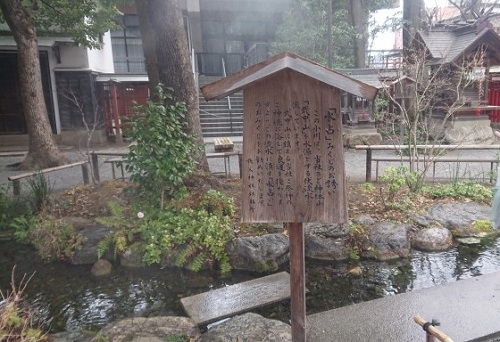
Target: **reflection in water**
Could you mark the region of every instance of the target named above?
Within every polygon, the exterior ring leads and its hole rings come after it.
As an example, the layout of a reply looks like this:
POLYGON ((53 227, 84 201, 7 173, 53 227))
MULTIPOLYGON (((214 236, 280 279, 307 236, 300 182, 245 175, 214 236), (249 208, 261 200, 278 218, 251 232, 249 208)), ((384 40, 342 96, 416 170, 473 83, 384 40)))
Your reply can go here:
MULTIPOLYGON (((197 274, 176 269, 162 269, 158 267, 140 268, 136 269, 116 267, 111 276, 98 278, 89 275, 91 266, 75 266, 62 263, 42 264, 30 247, 0 241, 0 288, 4 291, 10 287, 10 275, 13 265, 17 265, 16 278, 20 279, 24 273, 29 275, 36 272, 27 289, 28 300, 40 310, 42 316, 50 322, 53 331, 85 329, 95 329, 111 321, 130 316, 184 315, 179 298, 251 279, 260 275, 243 272, 234 272, 230 278, 220 279, 216 273, 204 272, 197 274)), ((306 261, 307 314, 328 310, 359 302, 442 284, 500 270, 500 239, 488 241, 481 245, 461 246, 449 251, 437 253, 426 253, 414 251, 411 258, 389 262, 362 261, 360 265, 364 273, 359 277, 346 274, 347 263, 306 261)), ((289 302, 285 301, 256 311, 264 316, 289 321, 289 302)))

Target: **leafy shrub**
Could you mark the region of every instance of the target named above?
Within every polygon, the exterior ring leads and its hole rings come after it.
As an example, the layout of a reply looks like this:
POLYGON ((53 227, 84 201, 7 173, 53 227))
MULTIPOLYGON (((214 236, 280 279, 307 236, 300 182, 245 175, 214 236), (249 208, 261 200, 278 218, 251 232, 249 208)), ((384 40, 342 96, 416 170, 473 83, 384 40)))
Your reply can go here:
POLYGON ((422 190, 426 197, 436 199, 449 197, 450 198, 459 199, 463 199, 465 198, 480 202, 486 203, 490 203, 492 197, 491 190, 484 186, 483 185, 468 181, 458 182, 441 184, 430 186, 424 186, 422 190))
POLYGON ((56 219, 42 214, 34 229, 29 234, 30 241, 36 249, 39 255, 44 261, 65 260, 71 259, 76 249, 80 248, 85 239, 82 235, 77 232, 71 224, 61 219, 56 219))
MULTIPOLYGON (((215 190, 211 190, 201 196, 200 201, 196 203, 192 203, 192 207, 184 207, 173 205, 165 211, 159 211, 151 215, 144 220, 139 228, 144 242, 144 260, 148 263, 159 263, 163 255, 175 246, 185 246, 177 256, 175 263, 179 266, 187 265, 191 270, 198 271, 206 261, 212 266, 216 261, 223 274, 229 272, 231 268, 229 262, 229 258, 225 250, 226 246, 233 238, 232 216, 234 212, 234 203, 232 199, 215 190)), ((186 203, 186 199, 180 199, 181 203, 186 203)))
POLYGON ((8 226, 12 217, 11 216, 11 212, 13 208, 13 202, 9 195, 8 194, 8 187, 3 185, 0 185, 0 228, 8 226))
POLYGON ((137 225, 137 219, 133 218, 130 213, 125 213, 122 206, 118 203, 112 201, 107 204, 111 213, 111 217, 105 217, 97 218, 97 222, 98 222, 108 227, 114 228, 114 230, 106 235, 105 238, 100 241, 98 245, 98 258, 101 258, 113 245, 114 251, 115 258, 118 253, 124 252, 128 244, 128 242, 133 240, 137 225))
POLYGON ((14 235, 19 243, 30 243, 30 234, 35 228, 38 222, 37 216, 30 214, 20 216, 13 218, 9 226, 14 229, 14 235))
POLYGON ((144 253, 143 257, 144 261, 150 264, 160 262, 162 258, 175 247, 182 247, 176 258, 176 265, 185 266, 192 270, 197 271, 207 262, 211 267, 217 262, 219 267, 224 274, 230 271, 229 257, 225 251, 225 246, 233 239, 233 232, 232 217, 236 211, 233 199, 215 190, 210 190, 202 194, 194 193, 186 193, 184 197, 171 201, 167 209, 155 210, 138 214, 139 220, 123 210, 121 206, 115 202, 107 203, 113 216, 96 219, 98 222, 115 229, 99 242, 98 251, 100 258, 110 247, 114 246, 114 254, 124 252, 129 242, 138 240, 142 240, 144 253))
POLYGON ((198 151, 194 137, 186 132, 186 124, 184 118, 187 111, 184 103, 166 106, 165 102, 172 99, 171 89, 160 86, 156 87, 157 101, 148 100, 146 106, 136 106, 137 114, 131 117, 127 124, 128 129, 126 133, 134 142, 125 158, 126 170, 131 173, 130 180, 138 184, 140 189, 149 196, 146 197, 155 199, 163 207, 165 195, 173 195, 182 185, 187 176, 192 173, 196 165, 195 157, 198 151))
POLYGON ((33 199, 34 203, 34 207, 36 211, 40 211, 44 205, 48 202, 49 198, 53 191, 53 186, 45 175, 41 173, 38 173, 32 177, 28 177, 27 180, 33 199))
POLYGON ((376 190, 375 184, 374 186, 373 184, 369 182, 366 182, 361 185, 362 190, 368 192, 372 192, 376 190))
POLYGON ((401 166, 396 168, 392 167, 388 167, 380 178, 381 187, 380 192, 382 197, 382 201, 385 207, 393 209, 404 210, 408 209, 412 205, 411 201, 400 202, 395 201, 397 196, 399 198, 402 193, 406 190, 415 191, 417 190, 420 179, 418 172, 410 172, 406 166, 401 166))

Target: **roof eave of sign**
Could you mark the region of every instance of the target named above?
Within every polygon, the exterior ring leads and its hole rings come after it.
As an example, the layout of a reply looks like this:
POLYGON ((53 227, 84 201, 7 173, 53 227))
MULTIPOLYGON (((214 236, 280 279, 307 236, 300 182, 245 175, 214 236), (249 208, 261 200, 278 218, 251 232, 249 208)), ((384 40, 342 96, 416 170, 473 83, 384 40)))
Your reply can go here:
POLYGON ((352 94, 371 100, 375 98, 378 88, 329 69, 295 54, 290 52, 284 52, 259 63, 244 69, 239 72, 200 88, 207 102, 214 99, 219 99, 232 94, 248 86, 253 83, 286 69, 290 69, 315 79, 326 84, 340 89, 352 94))

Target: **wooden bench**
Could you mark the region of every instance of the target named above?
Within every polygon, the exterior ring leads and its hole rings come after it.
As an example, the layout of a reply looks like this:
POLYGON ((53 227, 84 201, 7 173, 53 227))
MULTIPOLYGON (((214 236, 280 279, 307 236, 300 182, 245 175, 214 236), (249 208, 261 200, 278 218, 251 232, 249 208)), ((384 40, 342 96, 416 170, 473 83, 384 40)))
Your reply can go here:
POLYGON ((230 157, 233 156, 238 156, 239 170, 240 178, 242 178, 242 152, 240 151, 232 151, 228 152, 224 152, 208 153, 206 155, 207 159, 214 158, 223 158, 224 160, 224 173, 227 179, 229 176, 231 171, 230 166, 230 157))
MULTIPOLYGON (((100 152, 94 152, 90 153, 91 163, 93 174, 94 179, 96 182, 100 182, 99 160, 98 162, 99 155, 100 156, 105 156, 122 157, 128 154, 128 152, 124 151, 104 151, 100 152)), ((112 165, 118 161, 114 161, 116 162, 110 162, 112 166, 113 175, 113 179, 115 176, 114 169, 114 165, 112 165)), ((122 176, 124 175, 122 169, 122 176)), ((113 158, 116 159, 122 159, 120 158, 113 158)), ((106 160, 105 163, 107 162, 106 160)))
POLYGON ((21 190, 20 181, 22 179, 31 177, 35 176, 39 174, 44 174, 65 169, 72 168, 77 166, 81 166, 84 185, 89 183, 89 176, 88 161, 81 161, 77 162, 60 166, 29 172, 8 177, 8 180, 13 182, 13 192, 16 196, 20 195, 21 190))
POLYGON ((120 157, 121 158, 115 158, 109 159, 104 161, 104 163, 108 163, 111 165, 112 171, 112 175, 113 179, 116 179, 116 172, 115 167, 119 167, 121 172, 121 178, 119 178, 123 180, 125 179, 124 170, 124 159, 120 157))
MULTIPOLYGON (((372 151, 392 151, 401 153, 401 151, 407 151, 410 147, 410 145, 355 145, 356 150, 366 150, 366 182, 371 182, 372 162, 376 161, 376 176, 378 181, 378 170, 379 162, 409 162, 409 157, 393 156, 373 156, 372 151)), ((452 151, 456 150, 460 151, 465 150, 500 150, 500 145, 494 144, 496 145, 416 145, 411 147, 427 151, 440 150, 452 151)), ((437 162, 453 162, 457 163, 462 162, 490 163, 491 172, 494 170, 494 164, 498 163, 497 158, 493 157, 480 158, 466 157, 449 157, 444 156, 440 157, 436 157, 433 162, 433 176, 435 176, 435 167, 437 162)), ((492 176, 493 172, 490 173, 490 182, 494 181, 492 176)), ((421 162, 425 161, 424 156, 421 162)))
MULTIPOLYGON (((427 156, 425 156, 417 160, 417 163, 432 163, 432 177, 435 178, 436 170, 436 164, 444 162, 455 163, 462 163, 460 162, 469 163, 490 163, 489 183, 493 183, 494 166, 499 163, 499 159, 495 157, 483 158, 457 157, 437 157, 433 159, 427 156)), ((379 162, 401 162, 401 163, 410 161, 410 157, 400 157, 396 156, 392 157, 388 156, 373 156, 371 161, 376 163, 375 176, 375 181, 378 181, 379 175, 379 162)))

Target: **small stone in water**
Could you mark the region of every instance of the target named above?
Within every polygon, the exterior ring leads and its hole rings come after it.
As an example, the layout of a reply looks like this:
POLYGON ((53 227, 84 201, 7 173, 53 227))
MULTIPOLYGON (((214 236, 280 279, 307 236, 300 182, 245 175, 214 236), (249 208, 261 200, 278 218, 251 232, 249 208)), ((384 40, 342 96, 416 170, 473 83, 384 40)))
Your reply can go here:
POLYGON ((348 269, 348 273, 351 275, 356 276, 361 276, 363 272, 360 266, 355 266, 348 269))
POLYGON ((479 238, 471 237, 466 237, 462 238, 457 238, 456 241, 462 244, 468 245, 475 244, 480 244, 481 240, 479 238))

